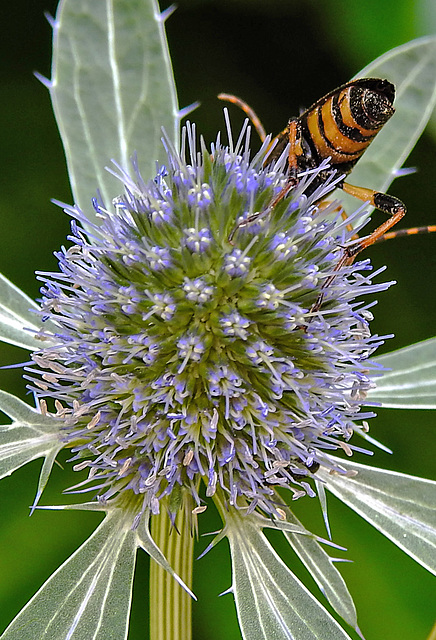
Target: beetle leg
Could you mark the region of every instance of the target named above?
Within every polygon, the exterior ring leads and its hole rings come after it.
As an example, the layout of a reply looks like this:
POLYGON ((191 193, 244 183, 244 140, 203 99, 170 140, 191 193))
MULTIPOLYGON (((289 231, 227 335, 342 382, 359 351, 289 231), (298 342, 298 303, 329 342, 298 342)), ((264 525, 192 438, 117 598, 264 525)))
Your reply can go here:
POLYGON ((390 195, 377 191, 361 187, 354 186, 344 182, 342 188, 345 192, 363 201, 367 201, 372 206, 386 213, 390 216, 386 221, 378 226, 371 234, 345 249, 348 259, 345 264, 351 264, 356 256, 362 251, 379 240, 381 240, 385 234, 403 218, 407 211, 405 205, 398 199, 390 195))
POLYGON ((331 284, 335 278, 338 271, 344 266, 351 265, 358 254, 365 249, 383 238, 388 231, 403 218, 407 211, 405 205, 398 199, 392 196, 373 190, 361 187, 357 187, 344 182, 341 188, 347 193, 363 201, 368 201, 370 205, 386 213, 390 216, 387 220, 376 228, 370 235, 365 238, 360 239, 356 242, 345 248, 341 257, 336 264, 333 272, 324 282, 321 288, 321 291, 315 303, 311 308, 311 312, 317 312, 321 307, 325 295, 325 291, 331 284))
POLYGON ((228 239, 231 244, 235 234, 239 228, 247 226, 259 218, 271 213, 274 209, 286 196, 292 188, 298 184, 297 172, 298 168, 298 157, 303 154, 303 150, 301 140, 301 126, 299 120, 295 118, 289 121, 287 129, 287 134, 290 145, 288 156, 288 176, 285 185, 276 196, 274 196, 267 206, 259 212, 255 212, 236 225, 230 234, 228 239))

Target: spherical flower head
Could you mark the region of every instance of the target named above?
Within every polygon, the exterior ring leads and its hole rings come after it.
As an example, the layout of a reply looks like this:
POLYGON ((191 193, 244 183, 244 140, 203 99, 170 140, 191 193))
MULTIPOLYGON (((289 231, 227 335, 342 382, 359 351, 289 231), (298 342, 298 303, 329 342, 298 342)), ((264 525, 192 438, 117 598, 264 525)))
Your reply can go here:
POLYGON ((369 334, 370 304, 355 298, 387 287, 371 283, 369 261, 338 267, 344 244, 351 239, 345 222, 329 208, 321 209, 316 205, 334 185, 324 185, 306 198, 304 191, 321 168, 301 178, 296 188, 273 208, 268 206, 286 183, 286 157, 268 164, 266 145, 251 159, 247 132, 241 135, 238 144, 225 147, 217 140, 210 150, 196 148, 194 127, 184 129, 180 154, 166 141, 168 161, 149 184, 144 183, 133 161, 133 176, 119 170, 125 189, 110 208, 94 202, 102 226, 93 226, 77 208, 69 211, 73 218, 71 246, 58 252, 60 273, 42 274, 42 315, 57 324, 57 335, 47 335, 48 347, 33 355, 34 366, 28 368, 29 385, 39 399, 54 402, 65 446, 72 450, 76 470, 89 469, 89 475, 81 490, 93 491, 104 502, 122 495, 138 502, 137 513, 158 513, 163 499, 170 505, 180 504, 180 496, 188 497, 194 510, 208 497, 218 496, 234 508, 255 509, 281 517, 276 487, 290 488, 293 498, 315 494, 309 480, 321 465, 336 469, 328 454, 340 447, 351 453, 350 439, 357 425, 371 415, 360 410, 375 367, 367 359, 382 340, 369 334), (86 234, 76 222, 86 224, 86 234))

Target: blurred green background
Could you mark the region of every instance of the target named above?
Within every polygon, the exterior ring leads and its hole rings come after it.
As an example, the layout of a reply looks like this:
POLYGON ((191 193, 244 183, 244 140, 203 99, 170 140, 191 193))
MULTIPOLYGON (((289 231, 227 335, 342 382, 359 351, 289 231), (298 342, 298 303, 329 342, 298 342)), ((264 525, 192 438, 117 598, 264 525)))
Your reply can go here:
MULTIPOLYGON (((166 25, 182 107, 199 99, 202 105, 192 117, 209 143, 223 126, 222 105, 215 97, 221 90, 242 96, 260 115, 267 130, 276 133, 284 127, 288 118, 358 72, 362 67, 387 50, 423 34, 436 33, 436 3, 405 0, 227 0, 178 0, 178 9, 166 25)), ((52 270, 57 265, 52 253, 65 241, 69 221, 49 198, 71 202, 63 154, 46 89, 31 76, 34 70, 50 76, 51 30, 42 12, 55 13, 56 0, 17 0, 3 5, 2 34, 0 41, 0 109, 1 135, 0 206, 1 235, 0 270, 33 297, 39 296, 33 269, 52 270)), ((433 578, 360 519, 330 497, 330 517, 335 541, 349 548, 347 556, 355 562, 341 565, 359 611, 359 623, 367 640, 426 640, 436 617, 436 585, 433 578)), ((1 630, 57 566, 64 561, 97 525, 97 516, 78 512, 63 513, 40 511, 28 519, 28 506, 33 500, 40 462, 36 461, 3 481, 0 488, 0 626, 1 630)), ((380 296, 373 330, 381 334, 396 333, 388 348, 396 348, 435 335, 436 234, 396 240, 370 249, 375 266, 388 265, 387 279, 395 279, 400 284, 380 296)), ((372 421, 372 435, 393 449, 394 457, 379 451, 373 460, 356 460, 435 479, 435 413, 380 410, 378 419, 372 421)), ((195 590, 200 599, 194 606, 194 636, 196 640, 239 639, 231 595, 217 596, 231 585, 227 543, 223 543, 195 564, 195 590)), ((423 136, 406 165, 417 167, 418 173, 398 180, 390 190, 409 206, 408 225, 436 224, 436 150, 434 138, 427 134, 423 136)), ((130 640, 147 638, 147 561, 144 553, 139 555, 130 640)), ((77 481, 67 469, 55 468, 43 504, 62 504, 61 490, 77 481)), ((295 505, 297 513, 317 534, 324 535, 317 502, 306 499, 295 505)), ((1 387, 25 397, 25 388, 18 369, 0 371, 1 387)), ((21 350, 0 346, 2 363, 22 362, 27 357, 21 350)), ((202 532, 217 530, 219 523, 211 508, 201 519, 202 532)), ((290 553, 285 557, 293 569, 316 590, 290 553)), ((231 109, 235 131, 243 119, 236 109, 231 109)), ((200 539, 199 554, 209 539, 200 539)))

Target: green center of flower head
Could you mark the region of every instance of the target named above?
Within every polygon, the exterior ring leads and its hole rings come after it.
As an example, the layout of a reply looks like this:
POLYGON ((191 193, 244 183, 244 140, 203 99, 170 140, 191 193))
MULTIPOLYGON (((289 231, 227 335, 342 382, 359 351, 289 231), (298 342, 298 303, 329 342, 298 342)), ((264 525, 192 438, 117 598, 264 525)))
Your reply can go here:
MULTIPOLYGON (((60 274, 43 274, 43 314, 59 327, 47 348, 33 355, 31 387, 38 397, 54 399, 65 442, 73 450, 77 469, 89 468, 88 486, 102 501, 127 490, 141 498, 141 508, 157 514, 160 500, 184 492, 192 497, 192 506, 200 505, 199 480, 203 480, 208 498, 218 491, 227 504, 278 514, 276 486, 291 488, 294 497, 315 494, 307 480, 321 466, 336 468, 327 454, 341 446, 351 453, 348 442, 359 421, 373 415, 359 412, 375 366, 366 359, 382 341, 369 333, 370 304, 354 298, 387 288, 388 284, 372 285, 368 260, 334 270, 350 235, 340 215, 332 216, 333 206, 320 210, 316 205, 335 185, 309 186, 324 166, 303 176, 296 188, 268 214, 258 216, 286 183, 285 154, 274 164, 265 163, 266 146, 251 160, 247 135, 242 133, 237 146, 223 147, 218 140, 211 150, 196 151, 194 128, 184 129, 181 154, 166 141, 168 161, 151 183, 145 185, 134 162, 134 176, 119 170, 126 191, 113 202, 113 211, 94 203, 102 223, 86 235, 73 221, 72 246, 58 253, 60 274)), ((84 214, 75 208, 68 213, 91 228, 84 214)))

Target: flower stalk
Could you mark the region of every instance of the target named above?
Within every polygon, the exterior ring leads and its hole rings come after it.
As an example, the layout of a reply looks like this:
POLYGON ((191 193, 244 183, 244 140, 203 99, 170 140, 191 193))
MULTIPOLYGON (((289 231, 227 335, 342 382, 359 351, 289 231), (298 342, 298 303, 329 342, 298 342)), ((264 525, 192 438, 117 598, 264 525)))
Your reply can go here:
MULTIPOLYGON (((151 559, 150 564, 150 640, 192 640, 192 598, 174 579, 169 573, 151 559)), ((153 517, 151 523, 151 530, 153 538, 175 571, 188 587, 192 587, 193 553, 194 539, 186 520, 183 509, 178 511, 173 526, 166 511, 162 509, 159 514, 153 517)))

